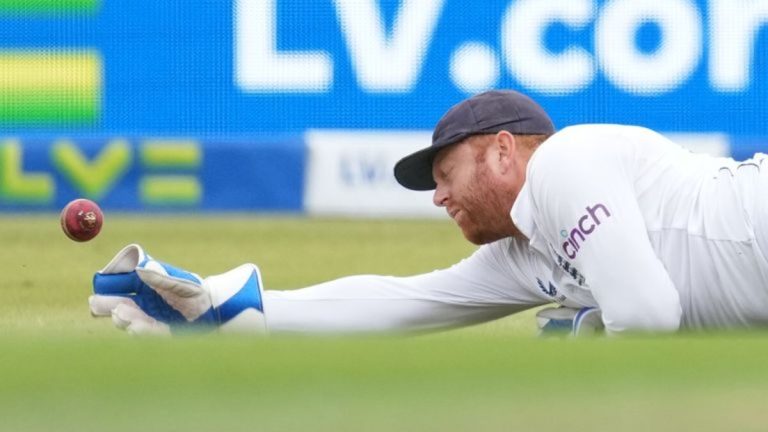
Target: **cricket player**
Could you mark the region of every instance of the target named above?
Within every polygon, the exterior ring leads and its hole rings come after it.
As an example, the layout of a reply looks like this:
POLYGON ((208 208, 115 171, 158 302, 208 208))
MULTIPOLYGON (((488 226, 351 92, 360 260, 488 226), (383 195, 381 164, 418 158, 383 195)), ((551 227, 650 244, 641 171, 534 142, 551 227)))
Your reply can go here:
POLYGON ((264 291, 257 266, 249 263, 222 275, 204 278, 153 259, 138 245, 126 246, 105 268, 96 273, 90 307, 95 316, 111 316, 117 326, 135 333, 160 332, 202 324, 228 329, 278 332, 406 332, 444 329, 487 321, 548 303, 558 307, 539 312, 543 325, 565 325, 577 332, 587 322, 591 328, 603 326, 607 334, 630 332, 673 332, 680 329, 741 328, 768 325, 768 163, 763 153, 743 162, 691 153, 648 128, 618 125, 578 125, 556 132, 546 112, 530 98, 515 91, 489 91, 470 98, 452 107, 436 125, 431 146, 402 158, 393 171, 402 186, 415 190, 434 190, 434 204, 444 208, 470 242, 480 245, 474 254, 449 268, 408 277, 369 275, 352 276, 293 291, 264 291))

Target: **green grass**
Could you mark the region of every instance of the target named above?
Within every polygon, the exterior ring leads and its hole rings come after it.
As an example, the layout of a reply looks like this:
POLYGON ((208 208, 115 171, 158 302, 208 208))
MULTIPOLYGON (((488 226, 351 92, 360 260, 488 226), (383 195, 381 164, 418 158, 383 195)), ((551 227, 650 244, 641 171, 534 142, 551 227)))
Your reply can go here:
POLYGON ((768 347, 764 333, 685 334, 672 337, 638 337, 616 340, 536 340, 530 313, 463 330, 413 337, 276 337, 265 339, 212 335, 190 335, 173 339, 133 338, 113 329, 109 321, 90 318, 86 303, 92 274, 126 243, 139 242, 154 256, 204 274, 219 273, 249 260, 261 265, 268 289, 290 289, 352 273, 413 274, 449 265, 474 250, 450 223, 433 221, 366 221, 263 217, 130 217, 109 215, 102 236, 82 245, 67 240, 58 227, 57 215, 0 217, 2 270, 0 312, 0 431, 487 431, 558 431, 569 430, 612 431, 763 431, 768 417, 764 410, 768 379, 765 369, 768 347))
POLYGON ((7 277, 1 284, 8 301, 0 303, 0 333, 7 329, 57 331, 71 329, 93 331, 97 329, 84 311, 93 273, 105 265, 120 248, 130 243, 140 243, 152 256, 203 275, 220 273, 246 262, 256 262, 262 269, 265 285, 270 289, 293 289, 350 274, 366 273, 408 275, 448 266, 475 250, 450 223, 433 221, 387 221, 319 220, 284 217, 183 217, 162 215, 141 217, 115 216, 108 214, 101 234, 91 242, 77 243, 68 240, 61 231, 57 215, 20 215, 0 218, 0 237, 3 241, 0 256, 7 277))

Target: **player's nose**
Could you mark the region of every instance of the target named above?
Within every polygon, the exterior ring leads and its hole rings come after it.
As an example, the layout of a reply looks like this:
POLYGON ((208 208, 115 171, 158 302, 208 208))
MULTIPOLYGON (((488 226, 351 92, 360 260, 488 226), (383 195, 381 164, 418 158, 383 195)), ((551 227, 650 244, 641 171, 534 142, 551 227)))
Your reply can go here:
POLYGON ((433 194, 433 204, 438 207, 445 207, 445 203, 448 197, 447 190, 444 186, 440 186, 439 182, 433 194))

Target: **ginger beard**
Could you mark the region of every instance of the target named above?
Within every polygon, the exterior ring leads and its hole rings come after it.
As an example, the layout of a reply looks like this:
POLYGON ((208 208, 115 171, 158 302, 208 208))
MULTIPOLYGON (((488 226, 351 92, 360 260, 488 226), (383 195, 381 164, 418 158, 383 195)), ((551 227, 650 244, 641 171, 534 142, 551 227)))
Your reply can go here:
POLYGON ((507 184, 501 181, 490 169, 483 156, 478 156, 475 161, 474 170, 470 179, 459 202, 454 198, 461 210, 455 220, 461 229, 466 239, 474 244, 481 245, 514 235, 518 232, 511 219, 510 212, 517 195, 507 184))

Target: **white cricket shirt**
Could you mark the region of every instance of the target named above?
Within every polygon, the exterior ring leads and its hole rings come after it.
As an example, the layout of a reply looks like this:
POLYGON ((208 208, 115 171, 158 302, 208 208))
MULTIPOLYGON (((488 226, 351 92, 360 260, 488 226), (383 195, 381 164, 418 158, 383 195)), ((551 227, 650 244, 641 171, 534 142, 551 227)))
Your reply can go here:
MULTIPOLYGON (((535 278, 543 294, 560 303, 571 306, 600 306, 607 329, 611 332, 630 330, 676 330, 678 326, 692 328, 738 327, 768 324, 768 262, 758 246, 755 232, 768 232, 768 212, 760 200, 768 201, 768 161, 760 170, 765 154, 743 162, 691 153, 657 133, 641 127, 610 125, 581 125, 563 129, 545 142, 535 152, 528 165, 526 182, 511 211, 513 222, 529 240, 528 254, 537 255, 541 262, 529 277, 535 278)), ((531 260, 519 252, 509 256, 513 260, 531 260)), ((767 242, 763 239, 760 243, 766 253, 767 242)), ((505 240, 504 244, 513 245, 516 240, 505 240)))
POLYGON ((680 327, 697 328, 747 327, 768 324, 768 263, 761 251, 768 251, 768 165, 763 154, 741 164, 729 159, 692 154, 658 134, 644 128, 609 125, 581 125, 562 130, 542 144, 529 162, 526 181, 511 211, 512 219, 527 239, 509 237, 480 247, 474 254, 451 267, 408 277, 365 275, 346 277, 294 291, 265 291, 264 299, 270 331, 311 332, 421 331, 475 324, 555 301, 568 307, 600 306, 608 332, 631 330, 674 330, 680 327))

